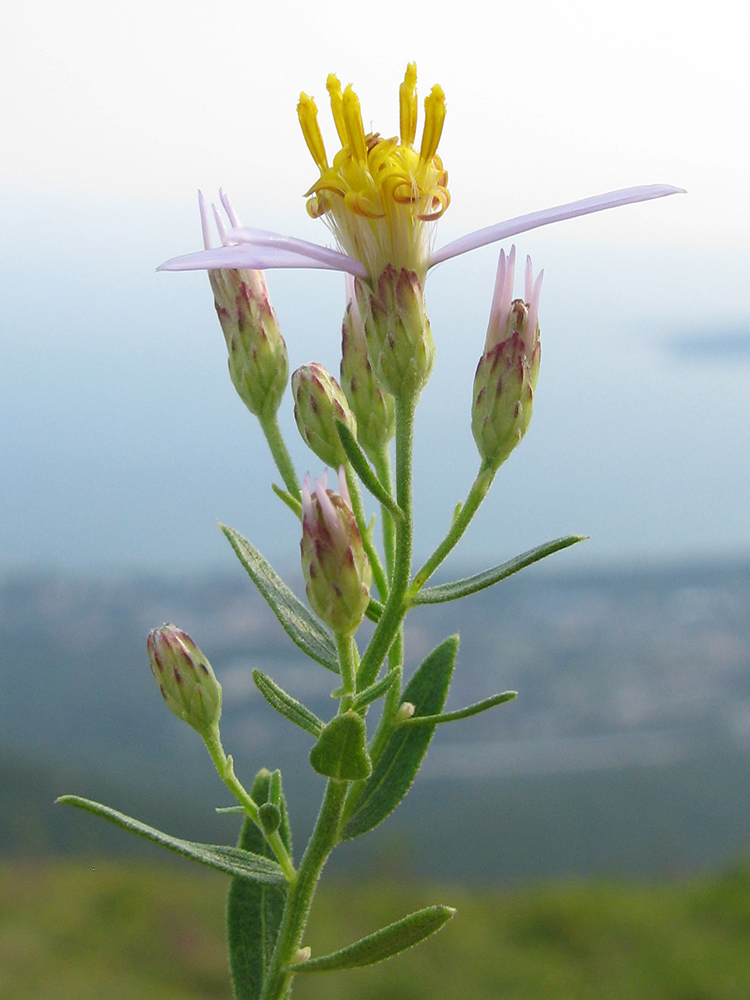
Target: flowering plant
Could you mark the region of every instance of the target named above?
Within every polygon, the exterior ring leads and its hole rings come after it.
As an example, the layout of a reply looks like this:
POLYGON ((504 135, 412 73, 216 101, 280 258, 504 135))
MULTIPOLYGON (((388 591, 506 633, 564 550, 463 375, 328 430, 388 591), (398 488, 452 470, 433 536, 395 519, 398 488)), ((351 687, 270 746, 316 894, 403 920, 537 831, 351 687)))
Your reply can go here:
POLYGON ((425 304, 425 281, 432 266, 475 248, 556 221, 677 192, 664 184, 626 189, 495 224, 434 251, 435 224, 450 205, 448 175, 437 152, 446 114, 445 94, 435 85, 426 99, 422 139, 417 149, 416 68, 410 63, 399 91, 400 137, 365 132, 357 94, 331 74, 326 82, 340 148, 329 162, 313 99, 301 94, 298 113, 303 135, 319 174, 307 193, 307 212, 329 225, 338 249, 243 227, 224 193, 213 213, 221 245, 214 247, 208 208, 200 197, 204 250, 165 262, 161 270, 207 269, 226 345, 232 382, 264 433, 284 485, 273 489, 294 515, 301 533, 301 563, 311 612, 284 583, 257 549, 233 528, 222 528, 238 557, 292 641, 310 658, 331 672, 338 711, 325 721, 257 669, 253 680, 270 707, 311 736, 310 766, 328 781, 316 825, 300 861, 295 862, 280 772, 260 769, 247 792, 221 742, 221 687, 208 661, 190 637, 171 624, 153 630, 147 641, 151 670, 168 707, 200 734, 243 819, 237 847, 198 844, 161 833, 108 807, 69 795, 62 799, 230 876, 228 935, 232 979, 237 1000, 280 1000, 289 996, 294 976, 367 965, 393 956, 439 930, 455 913, 444 904, 424 908, 328 955, 312 956, 304 940, 312 898, 327 858, 339 842, 365 835, 389 816, 409 791, 437 727, 490 709, 515 697, 509 690, 457 711, 444 711, 459 644, 458 635, 441 642, 404 684, 404 619, 413 607, 456 600, 490 586, 581 539, 577 536, 561 537, 470 577, 428 588, 428 581, 461 538, 503 464, 529 428, 540 363, 539 308, 542 278, 526 259, 524 296, 514 299, 515 247, 501 251, 485 344, 473 380, 471 424, 479 455, 478 473, 445 534, 423 566, 413 572, 412 444, 416 405, 433 368, 435 350, 425 304), (289 379, 287 353, 262 272, 275 267, 334 269, 347 275, 340 382, 315 362, 291 375, 295 422, 317 459, 337 471, 336 489, 329 489, 327 474, 300 482, 276 418, 289 379), (365 513, 363 489, 380 509, 379 541, 365 513), (359 630, 365 616, 375 625, 369 642, 360 649, 359 630), (370 706, 381 702, 379 722, 368 727, 370 706))

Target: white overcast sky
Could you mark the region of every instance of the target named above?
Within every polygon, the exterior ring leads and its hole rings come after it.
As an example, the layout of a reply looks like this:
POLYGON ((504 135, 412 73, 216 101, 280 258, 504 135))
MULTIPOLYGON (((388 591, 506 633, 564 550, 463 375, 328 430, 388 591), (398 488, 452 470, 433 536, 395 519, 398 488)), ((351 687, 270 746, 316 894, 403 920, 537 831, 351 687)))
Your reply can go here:
MULTIPOLYGON (((306 217, 302 195, 317 174, 300 135, 295 110, 300 89, 316 97, 329 141, 334 133, 325 100, 325 78, 332 70, 359 92, 366 124, 388 135, 398 131, 397 92, 407 61, 416 60, 421 98, 437 81, 447 95, 448 115, 440 150, 450 176, 453 203, 440 224, 438 244, 500 219, 624 186, 660 182, 687 187, 689 194, 567 223, 516 240, 546 272, 541 314, 544 358, 532 430, 467 544, 470 556, 485 552, 487 531, 502 554, 566 531, 590 531, 603 554, 625 558, 750 550, 748 365, 681 366, 661 350, 670 337, 750 329, 750 83, 747 65, 750 14, 735 0, 703 4, 658 0, 501 3, 338 3, 165 0, 5 0, 0 18, 0 282, 0 368, 1 558, 10 565, 214 563, 225 553, 213 523, 217 516, 252 534, 249 504, 262 536, 278 538, 277 522, 255 511, 253 475, 271 473, 228 383, 204 275, 154 275, 159 261, 199 247, 195 192, 227 188, 246 224, 325 241, 325 229, 306 217), (197 481, 165 500, 161 476, 179 483, 181 453, 197 481), (236 467, 228 438, 244 435, 249 467, 236 467), (511 497, 518 539, 501 533, 511 497)), ((465 412, 454 446, 454 404, 465 408, 491 296, 496 248, 439 267, 428 288, 439 357, 433 383, 425 394, 423 494, 439 483, 429 545, 473 475, 474 453, 465 412)), ((271 286, 295 366, 317 358, 335 370, 342 293, 333 275, 272 275, 271 286)))
POLYGON ((648 0, 609 5, 592 1, 508 3, 465 2, 345 4, 330 1, 258 3, 243 0, 126 0, 5 0, 0 37, 3 154, 0 169, 7 184, 180 201, 199 184, 211 190, 223 183, 248 214, 301 208, 294 201, 315 177, 296 128, 295 107, 300 89, 324 102, 326 73, 333 71, 359 91, 364 113, 384 133, 397 131, 397 88, 407 60, 416 59, 422 91, 439 81, 447 94, 449 113, 442 150, 455 190, 451 229, 634 183, 666 181, 690 188, 691 202, 671 211, 666 235, 663 212, 635 216, 644 238, 743 242, 747 239, 750 88, 746 60, 750 21, 747 7, 732 0, 704 4, 648 0))

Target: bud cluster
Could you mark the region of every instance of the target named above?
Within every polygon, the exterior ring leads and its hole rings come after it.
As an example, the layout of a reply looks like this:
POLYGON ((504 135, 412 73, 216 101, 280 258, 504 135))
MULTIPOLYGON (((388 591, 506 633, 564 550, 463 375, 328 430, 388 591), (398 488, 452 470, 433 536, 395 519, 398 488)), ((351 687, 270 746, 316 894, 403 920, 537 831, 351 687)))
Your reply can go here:
POLYGON ((511 301, 515 264, 515 246, 508 257, 501 251, 493 300, 484 353, 479 362, 474 379, 472 417, 472 432, 482 459, 495 470, 504 462, 523 437, 531 421, 534 393, 539 371, 541 349, 539 341, 538 309, 543 271, 534 282, 530 258, 526 263, 525 301, 518 299, 511 301))
POLYGON ((334 631, 343 635, 352 635, 361 623, 368 606, 372 572, 352 510, 343 467, 339 469, 339 494, 327 489, 327 474, 316 480, 312 489, 309 474, 305 476, 302 493, 302 523, 301 560, 308 599, 314 611, 334 631))

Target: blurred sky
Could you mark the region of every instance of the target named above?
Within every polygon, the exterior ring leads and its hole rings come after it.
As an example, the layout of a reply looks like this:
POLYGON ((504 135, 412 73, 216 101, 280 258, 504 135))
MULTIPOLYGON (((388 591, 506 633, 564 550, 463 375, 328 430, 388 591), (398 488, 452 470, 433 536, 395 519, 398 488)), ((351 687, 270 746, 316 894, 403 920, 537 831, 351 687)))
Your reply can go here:
MULTIPOLYGON (((581 0, 492 5, 483 2, 344 5, 338 3, 124 0, 5 0, 0 27, 0 133, 0 559, 4 568, 174 568, 231 565, 231 554, 215 525, 216 518, 236 526, 273 558, 295 559, 298 539, 290 516, 267 491, 272 472, 257 428, 233 393, 205 274, 155 274, 162 260, 200 247, 195 191, 228 189, 245 223, 327 242, 326 228, 307 219, 302 194, 317 176, 298 129, 295 108, 300 89, 316 96, 331 146, 333 129, 325 108, 325 75, 334 70, 360 94, 366 124, 388 135, 398 130, 397 90, 407 61, 417 60, 422 97, 438 81, 447 94, 448 116, 440 151, 450 174, 453 203, 439 226, 438 245, 476 227, 543 207, 634 184, 664 182, 686 187, 690 194, 572 221, 515 238, 519 252, 546 269, 541 312, 543 359, 534 420, 465 541, 463 559, 503 557, 559 534, 586 532, 592 541, 556 558, 567 562, 746 555, 750 549, 750 255, 748 11, 732 0, 702 6, 653 0, 610 5, 581 0)), ((418 427, 418 551, 435 545, 477 468, 469 421, 471 382, 484 337, 498 247, 442 264, 428 279, 428 300, 438 352, 435 374, 424 395, 418 427)), ((317 359, 337 373, 343 284, 340 274, 275 271, 268 279, 294 366, 317 359)), ((286 397, 283 421, 301 470, 320 467, 298 441, 286 397)))

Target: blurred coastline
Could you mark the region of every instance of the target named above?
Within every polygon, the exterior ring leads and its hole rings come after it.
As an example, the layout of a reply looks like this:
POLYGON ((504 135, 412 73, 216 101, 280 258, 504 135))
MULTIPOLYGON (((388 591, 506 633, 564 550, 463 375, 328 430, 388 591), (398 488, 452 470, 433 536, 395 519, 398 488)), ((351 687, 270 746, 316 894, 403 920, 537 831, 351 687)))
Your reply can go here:
MULTIPOLYGON (((407 624, 407 672, 447 634, 458 631, 462 638, 450 706, 456 709, 502 690, 516 689, 519 699, 482 716, 439 728, 414 791, 391 819, 369 837, 343 846, 332 866, 343 874, 356 863, 375 870, 402 861, 423 877, 502 883, 541 877, 597 875, 674 875, 724 863, 750 849, 750 560, 624 570, 561 572, 528 571, 462 603, 418 609, 407 624)), ((71 792, 99 799, 181 836, 232 843, 237 821, 214 813, 225 797, 197 736, 165 711, 148 671, 144 641, 149 628, 171 619, 191 633, 208 655, 224 687, 223 739, 246 780, 261 766, 281 767, 294 820, 302 832, 310 826, 320 788, 305 766, 310 739, 273 713, 252 684, 251 669, 258 667, 321 715, 331 714, 329 674, 300 655, 243 575, 176 578, 124 574, 108 577, 16 574, 0 583, 1 688, 0 765, 0 853, 16 856, 64 855, 102 850, 115 855, 144 849, 103 822, 53 805, 56 795, 71 792)))

